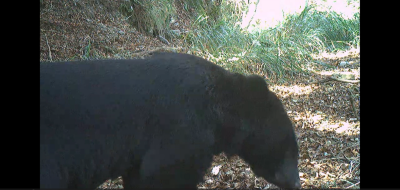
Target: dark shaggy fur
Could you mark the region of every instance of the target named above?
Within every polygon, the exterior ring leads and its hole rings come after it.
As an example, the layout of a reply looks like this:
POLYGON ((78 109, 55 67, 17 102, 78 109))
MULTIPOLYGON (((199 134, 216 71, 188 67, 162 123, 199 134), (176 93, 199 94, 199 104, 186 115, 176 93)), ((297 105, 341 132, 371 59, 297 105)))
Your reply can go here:
POLYGON ((122 176, 125 188, 150 187, 179 187, 196 188, 212 161, 212 156, 223 151, 228 155, 237 154, 250 164, 255 174, 281 187, 291 188, 300 186, 297 166, 298 148, 292 124, 278 98, 269 90, 264 80, 258 76, 245 76, 229 72, 206 60, 192 55, 169 53, 160 53, 148 59, 140 60, 103 60, 56 63, 40 63, 40 188, 95 188, 107 179, 122 176))

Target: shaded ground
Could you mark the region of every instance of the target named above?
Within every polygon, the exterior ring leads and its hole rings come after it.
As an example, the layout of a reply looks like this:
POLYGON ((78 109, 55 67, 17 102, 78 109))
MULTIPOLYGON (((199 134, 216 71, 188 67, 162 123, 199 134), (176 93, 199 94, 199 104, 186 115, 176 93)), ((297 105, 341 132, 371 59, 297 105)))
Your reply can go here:
MULTIPOLYGON (((353 81, 360 78, 360 67, 359 54, 356 50, 352 52, 340 52, 335 55, 326 54, 318 57, 318 62, 306 66, 312 74, 300 74, 287 79, 286 83, 282 85, 272 85, 271 89, 281 98, 292 120, 295 124, 300 148, 300 162, 299 167, 301 178, 302 188, 360 188, 360 153, 359 88, 359 83, 351 83, 326 80, 330 75, 341 72, 346 72, 354 75, 353 81)), ((59 61, 75 59, 102 58, 129 58, 135 56, 137 52, 152 50, 167 46, 158 39, 138 32, 126 22, 125 18, 119 12, 119 6, 125 1, 92 0, 78 1, 74 0, 70 1, 43 0, 40 9, 40 61, 59 61)), ((212 165, 206 175, 203 182, 198 185, 199 189, 206 188, 277 188, 261 178, 256 177, 245 162, 238 157, 228 158, 223 154, 215 156, 212 165)), ((185 31, 190 25, 190 21, 185 13, 178 9, 177 23, 170 27, 176 30, 185 31)), ((121 179, 115 179, 114 181, 108 180, 100 188, 122 188, 121 179)), ((172 40, 169 46, 178 48, 184 46, 180 40, 172 40)))
MULTIPOLYGON (((59 1, 53 0, 42 0, 40 8, 40 61, 54 61, 77 60, 92 58, 123 58, 132 57, 133 53, 150 50, 159 47, 167 46, 157 38, 140 33, 130 26, 126 19, 119 11, 121 5, 124 1, 91 0, 77 1, 71 1, 63 0, 59 1)), ((179 23, 171 26, 172 29, 178 28, 184 31, 187 26, 187 22, 181 18, 186 18, 185 14, 178 11, 178 19, 179 23)), ((180 47, 183 42, 177 41, 171 41, 169 46, 180 47)))

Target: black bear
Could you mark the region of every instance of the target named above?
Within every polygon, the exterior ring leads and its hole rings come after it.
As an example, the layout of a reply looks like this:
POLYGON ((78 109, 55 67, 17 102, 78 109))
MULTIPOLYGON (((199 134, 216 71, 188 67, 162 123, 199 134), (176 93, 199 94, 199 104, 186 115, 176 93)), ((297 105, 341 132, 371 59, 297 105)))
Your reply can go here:
POLYGON ((133 60, 97 60, 73 62, 40 63, 40 188, 95 188, 107 179, 122 176, 125 189, 152 187, 175 187, 196 188, 211 164, 213 155, 224 152, 229 156, 236 154, 249 163, 255 174, 280 187, 287 188, 300 188, 298 168, 298 147, 294 129, 281 102, 274 93, 270 91, 264 79, 256 75, 246 76, 230 72, 204 59, 192 55, 173 53, 159 53, 150 58, 133 60))

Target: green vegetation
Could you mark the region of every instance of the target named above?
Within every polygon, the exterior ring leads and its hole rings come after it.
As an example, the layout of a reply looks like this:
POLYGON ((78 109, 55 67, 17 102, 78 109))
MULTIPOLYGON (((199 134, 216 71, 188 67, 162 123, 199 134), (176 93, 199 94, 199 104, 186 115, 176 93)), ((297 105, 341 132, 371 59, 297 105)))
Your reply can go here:
POLYGON ((169 32, 169 22, 172 17, 177 13, 174 6, 173 0, 131 0, 121 4, 120 8, 122 13, 127 16, 132 25, 134 25, 139 30, 150 34, 159 35, 165 35, 166 32, 169 32))
POLYGON ((300 13, 287 15, 277 26, 264 30, 254 30, 249 32, 246 28, 241 28, 240 24, 243 14, 248 8, 247 1, 217 0, 204 1, 192 0, 185 1, 181 0, 166 0, 158 1, 130 0, 130 4, 121 5, 123 11, 127 16, 131 15, 135 24, 153 35, 162 35, 168 38, 178 37, 183 39, 190 53, 196 54, 236 72, 265 74, 268 78, 283 79, 287 74, 291 75, 297 72, 302 72, 302 65, 311 61, 311 53, 331 52, 359 47, 360 41, 359 13, 354 14, 353 18, 346 19, 336 12, 318 11, 315 4, 305 6, 300 13), (183 32, 176 36, 170 35, 169 23, 176 13, 175 5, 181 5, 183 11, 190 15, 191 25, 189 31, 183 32))

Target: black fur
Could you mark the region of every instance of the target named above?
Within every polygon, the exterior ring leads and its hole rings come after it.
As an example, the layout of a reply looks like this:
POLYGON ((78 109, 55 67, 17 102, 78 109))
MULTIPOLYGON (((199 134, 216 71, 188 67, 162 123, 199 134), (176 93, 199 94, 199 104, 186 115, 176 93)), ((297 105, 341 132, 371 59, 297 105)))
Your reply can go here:
POLYGON ((229 72, 218 66, 201 58, 187 54, 159 53, 148 59, 140 60, 103 60, 40 64, 40 188, 95 188, 107 179, 122 176, 125 189, 141 187, 179 187, 196 188, 197 184, 203 180, 203 176, 212 161, 212 156, 224 151, 229 155, 237 154, 249 163, 256 174, 281 187, 300 187, 297 165, 298 149, 295 135, 291 122, 278 98, 269 90, 264 80, 258 76, 245 76, 229 72))

